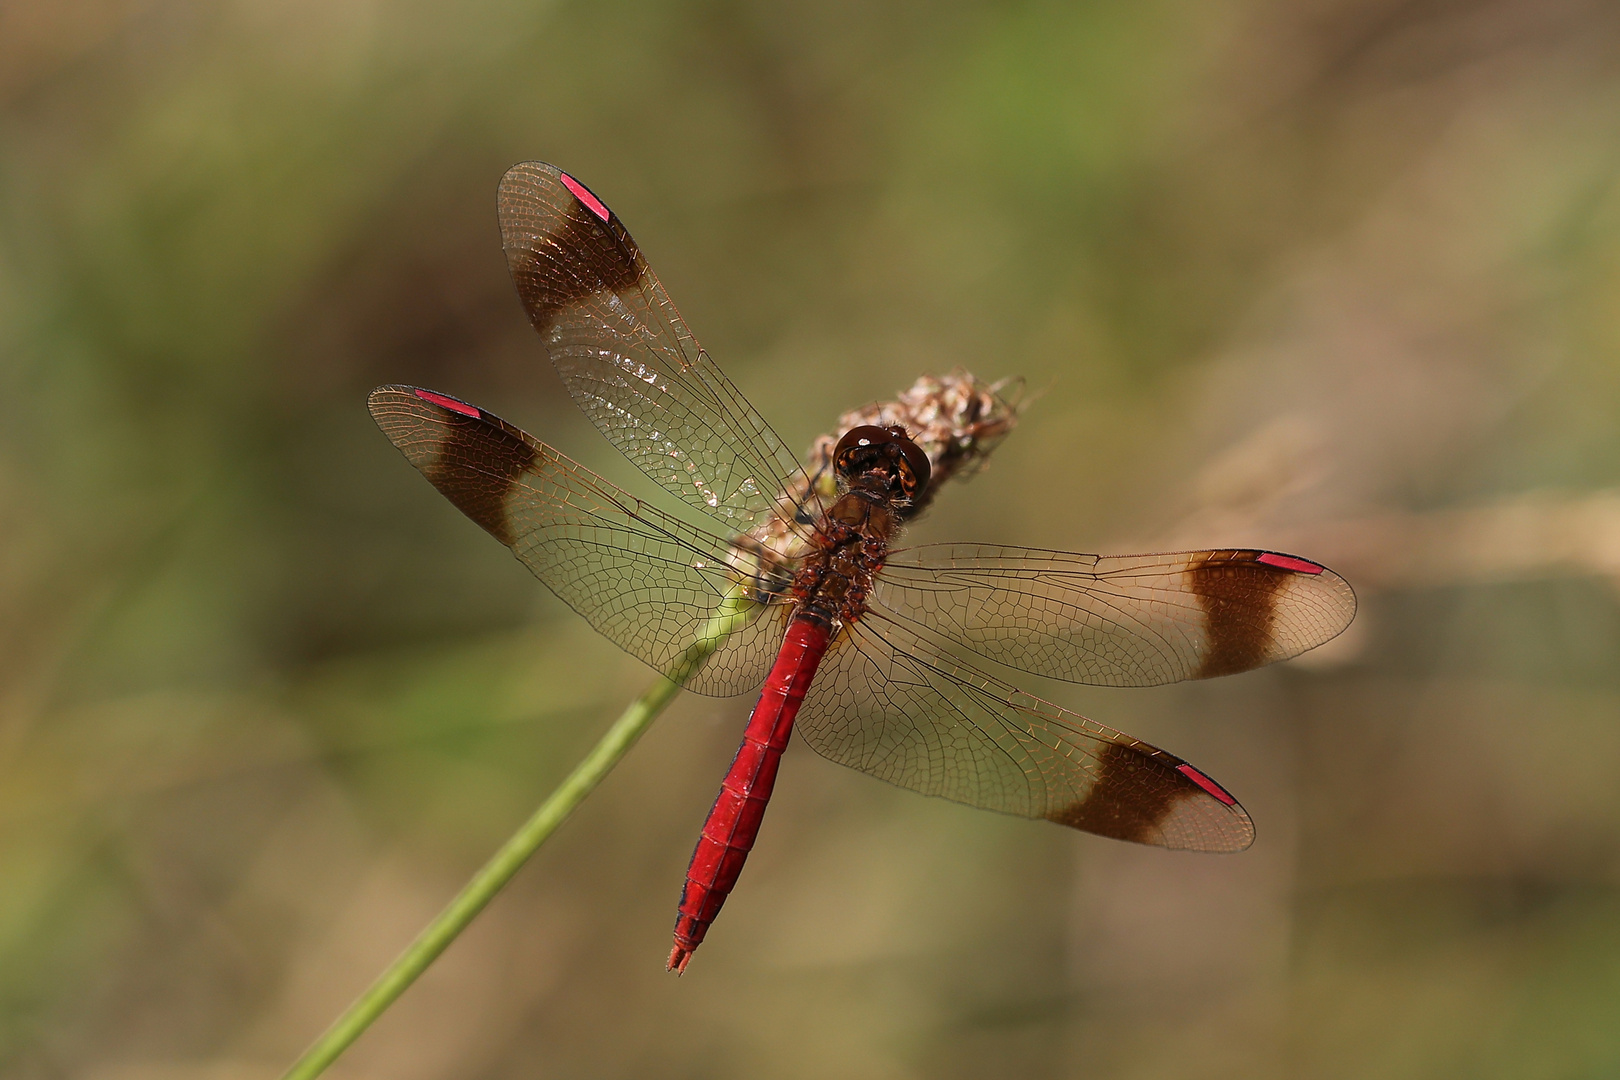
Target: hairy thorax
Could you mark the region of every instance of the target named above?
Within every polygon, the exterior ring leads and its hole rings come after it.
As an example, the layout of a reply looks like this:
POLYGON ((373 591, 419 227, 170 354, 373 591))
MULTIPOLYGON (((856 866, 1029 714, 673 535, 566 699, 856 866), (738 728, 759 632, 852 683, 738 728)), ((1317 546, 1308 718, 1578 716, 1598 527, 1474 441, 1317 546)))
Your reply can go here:
POLYGON ((806 557, 793 585, 799 614, 810 617, 834 629, 864 614, 875 576, 900 528, 895 506, 884 493, 857 488, 840 495, 819 524, 813 550, 806 557))

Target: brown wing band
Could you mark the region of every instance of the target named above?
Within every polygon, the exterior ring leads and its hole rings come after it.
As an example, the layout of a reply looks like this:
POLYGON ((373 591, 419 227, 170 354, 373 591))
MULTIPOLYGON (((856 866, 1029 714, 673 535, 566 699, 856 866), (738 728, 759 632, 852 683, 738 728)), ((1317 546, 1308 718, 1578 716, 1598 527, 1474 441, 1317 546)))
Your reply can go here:
POLYGON ((1217 551, 1187 569, 1189 589, 1198 598, 1205 617, 1206 654, 1194 678, 1206 678, 1250 670, 1267 662, 1272 641, 1277 592, 1294 571, 1259 562, 1254 551, 1217 551))
POLYGON ((1125 745, 1109 744, 1098 752, 1099 776, 1084 798, 1046 815, 1047 820, 1107 837, 1138 843, 1153 843, 1178 802, 1195 793, 1175 771, 1173 766, 1125 745))
POLYGON ((593 218, 583 204, 575 204, 547 234, 508 249, 509 265, 514 282, 535 329, 546 337, 562 311, 579 299, 603 291, 623 292, 636 286, 642 274, 633 244, 593 218))
POLYGON ((446 408, 443 423, 449 429, 434 460, 422 469, 427 479, 461 511, 508 547, 514 540, 506 510, 506 498, 512 486, 530 467, 538 455, 535 449, 517 437, 484 420, 471 418, 446 408))

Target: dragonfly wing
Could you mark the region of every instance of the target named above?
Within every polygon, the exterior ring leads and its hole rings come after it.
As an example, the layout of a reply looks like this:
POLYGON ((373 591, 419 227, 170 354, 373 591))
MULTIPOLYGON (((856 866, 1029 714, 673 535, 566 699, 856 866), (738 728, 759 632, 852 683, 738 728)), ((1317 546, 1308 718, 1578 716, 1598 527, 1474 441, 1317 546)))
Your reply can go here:
POLYGON ((1032 818, 1042 818, 1108 837, 1176 849, 1231 853, 1249 847, 1254 835, 1250 817, 1224 789, 1180 758, 1034 697, 946 655, 905 627, 870 613, 845 627, 826 656, 800 711, 796 727, 807 743, 823 756, 902 787, 977 807, 1032 818))
POLYGON ((777 603, 792 571, 783 565, 766 576, 727 541, 689 525, 634 498, 498 417, 448 396, 411 387, 385 386, 371 392, 370 409, 379 427, 442 494, 503 544, 561 599, 622 649, 667 675, 686 662, 688 649, 700 636, 717 631, 715 620, 731 595, 732 618, 721 646, 683 685, 701 694, 730 695, 754 688, 765 678, 781 640, 783 619, 758 617, 768 608, 784 611, 777 603))
MULTIPOLYGON (((621 221, 584 187, 550 164, 530 162, 513 166, 500 183, 498 205, 504 247, 519 296, 574 400, 613 444, 653 480, 680 499, 740 533, 757 527, 775 512, 780 493, 808 490, 797 458, 699 346, 621 221)), ((814 506, 803 513, 783 512, 802 533, 820 509, 814 506)))
POLYGON ((1351 622, 1357 602, 1348 582, 1323 566, 1298 557, 1257 550, 1235 549, 1109 557, 1000 546, 941 544, 893 552, 878 580, 876 603, 922 631, 961 644, 998 664, 1039 675, 1095 685, 1144 686, 1236 673, 1295 656, 1336 636, 1351 622))

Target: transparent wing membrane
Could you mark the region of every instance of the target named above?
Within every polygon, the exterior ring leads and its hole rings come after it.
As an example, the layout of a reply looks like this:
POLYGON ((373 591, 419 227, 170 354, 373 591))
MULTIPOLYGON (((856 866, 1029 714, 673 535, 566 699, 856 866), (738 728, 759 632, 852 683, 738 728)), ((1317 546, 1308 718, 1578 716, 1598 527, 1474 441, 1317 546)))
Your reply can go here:
MULTIPOLYGON (((623 225, 594 196, 553 166, 531 161, 512 167, 500 183, 498 206, 504 247, 517 291, 555 366, 579 406, 613 444, 654 481, 686 503, 738 533, 753 529, 778 512, 775 501, 782 492, 806 489, 797 458, 699 346, 623 225)), ((781 513, 803 535, 821 508, 816 503, 796 519, 791 507, 781 513)))
POLYGON ((1074 682, 1113 686, 1146 686, 1234 673, 1295 656, 1336 636, 1349 624, 1357 608, 1353 592, 1340 576, 1308 560, 1256 550, 1234 549, 1110 557, 990 545, 940 544, 892 552, 879 579, 876 601, 894 617, 924 634, 967 646, 979 655, 1013 669, 1074 682))
POLYGON ((1245 811, 1212 781, 1179 758, 1037 698, 945 654, 901 624, 870 615, 846 627, 826 657, 798 717, 797 728, 807 743, 823 756, 902 787, 984 809, 1055 822, 1113 838, 1177 849, 1217 852, 1241 851, 1253 841, 1253 825, 1245 811))
POLYGON ((755 688, 765 677, 781 639, 783 619, 757 617, 765 606, 779 606, 782 577, 757 577, 758 559, 743 557, 729 542, 668 515, 631 496, 495 416, 445 396, 408 387, 383 387, 371 393, 370 410, 382 430, 435 487, 511 550, 555 594, 613 642, 662 673, 676 672, 693 643, 718 630, 715 620, 736 613, 716 652, 684 685, 702 694, 731 695, 755 688))

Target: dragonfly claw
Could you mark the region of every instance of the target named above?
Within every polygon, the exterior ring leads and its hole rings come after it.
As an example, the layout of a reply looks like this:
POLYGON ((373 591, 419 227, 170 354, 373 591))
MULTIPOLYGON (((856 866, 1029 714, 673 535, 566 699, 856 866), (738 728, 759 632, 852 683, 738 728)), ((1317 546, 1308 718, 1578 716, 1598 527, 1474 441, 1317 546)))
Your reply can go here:
POLYGON ((673 971, 678 975, 683 974, 694 950, 675 944, 666 963, 666 971, 673 971))

